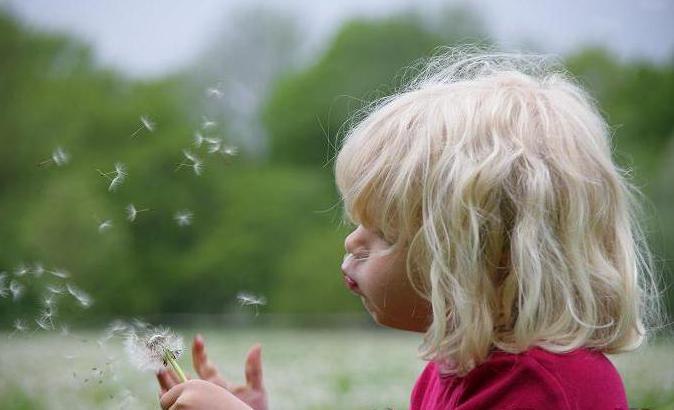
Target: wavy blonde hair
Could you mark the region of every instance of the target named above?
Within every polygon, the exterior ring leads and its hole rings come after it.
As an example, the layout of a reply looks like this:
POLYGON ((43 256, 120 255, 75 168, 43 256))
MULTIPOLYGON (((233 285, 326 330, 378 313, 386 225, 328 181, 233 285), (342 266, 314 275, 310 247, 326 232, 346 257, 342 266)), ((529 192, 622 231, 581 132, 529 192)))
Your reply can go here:
POLYGON ((592 98, 561 66, 545 56, 483 52, 472 49, 453 49, 431 59, 419 75, 402 90, 367 107, 361 120, 348 130, 336 160, 336 183, 341 194, 347 221, 378 228, 395 248, 407 251, 408 276, 416 290, 432 304, 433 317, 419 350, 422 359, 440 361, 445 372, 463 375, 485 360, 493 348, 517 354, 535 345, 558 354, 582 347, 613 353, 634 350, 645 341, 651 325, 662 319, 656 273, 639 220, 642 211, 639 190, 629 182, 629 173, 613 163, 609 129, 592 98))

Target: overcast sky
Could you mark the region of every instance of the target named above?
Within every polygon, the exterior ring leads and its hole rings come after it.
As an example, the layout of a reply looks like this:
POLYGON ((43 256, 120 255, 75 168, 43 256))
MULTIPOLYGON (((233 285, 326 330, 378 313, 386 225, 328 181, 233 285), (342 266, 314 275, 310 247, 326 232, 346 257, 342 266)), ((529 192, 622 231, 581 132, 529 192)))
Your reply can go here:
MULTIPOLYGON (((244 5, 256 4, 297 16, 302 30, 306 31, 306 48, 315 50, 326 42, 344 20, 356 16, 381 16, 407 9, 436 10, 444 5, 466 4, 466 1, 358 0, 327 1, 271 0, 257 2, 242 0, 198 0, 192 1, 142 0, 0 0, 0 4, 10 9, 28 23, 41 29, 64 31, 74 34, 92 45, 100 62, 117 68, 134 77, 152 77, 174 71, 188 64, 205 48, 233 12, 244 5)), ((645 58, 661 61, 674 55, 674 0, 511 0, 477 0, 469 2, 485 22, 490 33, 508 50, 529 43, 537 44, 542 51, 563 54, 582 44, 602 44, 625 58, 645 58)))

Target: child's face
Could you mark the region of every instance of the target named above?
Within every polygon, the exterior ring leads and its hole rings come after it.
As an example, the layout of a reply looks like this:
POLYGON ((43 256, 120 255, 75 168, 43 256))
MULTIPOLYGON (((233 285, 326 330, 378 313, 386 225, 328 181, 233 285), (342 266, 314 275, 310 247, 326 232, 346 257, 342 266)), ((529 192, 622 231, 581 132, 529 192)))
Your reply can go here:
POLYGON ((405 252, 401 251, 384 255, 376 255, 375 253, 387 250, 391 246, 377 233, 360 225, 345 239, 345 247, 347 254, 341 267, 346 284, 356 294, 360 296, 365 307, 377 323, 398 329, 422 332, 426 331, 431 321, 431 305, 415 291, 407 278, 405 252))

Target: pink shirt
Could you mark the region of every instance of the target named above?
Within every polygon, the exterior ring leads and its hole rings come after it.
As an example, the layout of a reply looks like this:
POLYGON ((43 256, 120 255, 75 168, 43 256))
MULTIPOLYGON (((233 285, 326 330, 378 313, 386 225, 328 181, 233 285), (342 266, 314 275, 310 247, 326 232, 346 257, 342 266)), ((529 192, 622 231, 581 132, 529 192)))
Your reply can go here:
POLYGON ((522 354, 511 354, 496 349, 486 361, 462 378, 439 373, 438 366, 433 362, 428 363, 418 378, 411 395, 411 410, 465 410, 490 409, 527 410, 531 409, 570 410, 590 409, 595 410, 628 410, 628 405, 621 377, 613 365, 603 353, 586 349, 578 349, 565 354, 555 354, 535 346, 522 354))

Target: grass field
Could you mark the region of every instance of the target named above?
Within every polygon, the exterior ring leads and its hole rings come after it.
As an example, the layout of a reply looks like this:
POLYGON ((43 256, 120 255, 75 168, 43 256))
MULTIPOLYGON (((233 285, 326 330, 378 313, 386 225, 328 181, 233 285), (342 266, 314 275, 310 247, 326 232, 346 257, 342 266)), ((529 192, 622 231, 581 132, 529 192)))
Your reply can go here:
MULTIPOLYGON (((203 333, 212 360, 219 364, 223 373, 232 381, 243 382, 243 361, 249 346, 258 341, 263 344, 264 373, 272 410, 294 409, 307 410, 407 408, 409 395, 416 377, 425 364, 415 357, 420 335, 384 330, 379 330, 238 329, 233 331, 210 330, 203 333)), ((128 364, 120 340, 100 341, 101 333, 87 332, 67 335, 38 334, 19 336, 0 335, 0 408, 9 410, 24 409, 158 409, 157 386, 152 374, 138 372, 128 364)), ((656 409, 674 409, 674 343, 661 342, 632 353, 609 357, 615 364, 624 380, 631 407, 644 407, 656 409)), ((188 355, 180 360, 185 369, 191 369, 188 355)), ((186 340, 194 333, 183 329, 186 340)))

